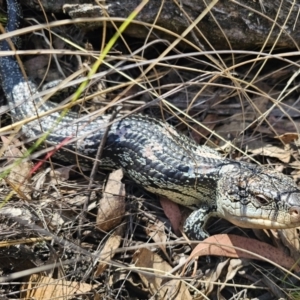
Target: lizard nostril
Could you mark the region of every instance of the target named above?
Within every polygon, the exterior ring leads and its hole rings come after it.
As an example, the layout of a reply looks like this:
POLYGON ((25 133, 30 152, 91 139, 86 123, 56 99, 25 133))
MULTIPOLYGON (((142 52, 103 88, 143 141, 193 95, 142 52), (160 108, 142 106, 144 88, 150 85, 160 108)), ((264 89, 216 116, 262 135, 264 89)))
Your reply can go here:
POLYGON ((300 216, 300 208, 296 206, 292 206, 289 210, 290 215, 295 217, 300 216))

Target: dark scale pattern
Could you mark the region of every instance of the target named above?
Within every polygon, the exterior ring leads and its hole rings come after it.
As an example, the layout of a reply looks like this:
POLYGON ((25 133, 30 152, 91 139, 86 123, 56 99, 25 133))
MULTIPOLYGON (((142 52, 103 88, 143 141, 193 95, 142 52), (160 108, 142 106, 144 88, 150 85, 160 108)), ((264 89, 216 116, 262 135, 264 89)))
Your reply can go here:
MULTIPOLYGON (((184 229, 191 237, 198 239, 204 239, 207 235, 203 228, 208 218, 212 216, 222 217, 242 227, 265 228, 286 228, 300 226, 300 192, 297 186, 289 177, 265 168, 245 163, 224 159, 215 151, 205 146, 200 146, 187 137, 180 134, 172 127, 160 121, 141 115, 137 115, 117 120, 110 129, 100 166, 107 168, 123 168, 128 177, 149 191, 168 198, 185 206, 196 209, 186 221, 184 229)), ((56 108, 56 104, 49 102, 44 103, 38 92, 35 84, 24 79, 17 63, 12 56, 0 57, 0 72, 2 79, 2 86, 10 107, 12 118, 16 121, 32 117, 37 119, 23 126, 22 131, 26 137, 33 138, 45 132, 51 131, 47 139, 48 144, 57 145, 67 137, 71 137, 72 141, 62 150, 57 153, 61 160, 72 161, 68 148, 79 154, 79 161, 84 165, 93 160, 84 159, 82 156, 94 158, 110 118, 106 116, 94 119, 86 116, 78 120, 76 114, 70 112, 58 123, 60 113, 54 113, 43 117, 39 117, 50 110, 56 108)), ((7 0, 9 21, 6 30, 11 31, 19 27, 19 7, 16 0, 7 0)), ((6 41, 1 41, 0 50, 11 49, 6 41)))
MULTIPOLYGON (((120 165, 130 177, 150 191, 164 190, 158 193, 167 196, 174 201, 178 202, 187 206, 196 206, 199 202, 199 197, 204 202, 211 203, 214 198, 214 192, 216 189, 216 182, 215 177, 219 174, 218 164, 223 165, 225 161, 215 152, 216 164, 207 166, 203 156, 197 155, 196 151, 188 152, 183 148, 186 147, 186 139, 181 139, 178 133, 175 140, 169 132, 175 130, 170 126, 144 116, 137 115, 127 118, 115 124, 111 129, 107 142, 108 146, 105 152, 105 157, 109 157, 114 160, 116 165, 120 165), (196 176, 194 170, 201 168, 197 164, 206 167, 206 171, 210 168, 211 178, 206 177, 196 176), (209 189, 205 188, 209 185, 215 188, 209 189), (134 129, 138 126, 139 130, 134 129)), ((199 147, 189 140, 191 147, 199 147)))

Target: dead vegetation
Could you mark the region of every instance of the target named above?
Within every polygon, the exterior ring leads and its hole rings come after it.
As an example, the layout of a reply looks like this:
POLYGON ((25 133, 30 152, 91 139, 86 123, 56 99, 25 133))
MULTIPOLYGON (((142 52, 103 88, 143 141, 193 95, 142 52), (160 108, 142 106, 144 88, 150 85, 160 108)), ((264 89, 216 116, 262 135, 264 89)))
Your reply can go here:
MULTIPOLYGON (((42 161, 49 149, 41 148, 21 162, 19 158, 29 146, 22 140, 19 131, 11 131, 9 112, 3 105, 1 123, 2 146, 1 215, 0 282, 2 298, 43 299, 261 299, 299 299, 299 229, 263 231, 239 228, 223 220, 213 220, 207 228, 212 237, 201 243, 187 240, 181 233, 182 220, 190 212, 165 199, 159 199, 126 179, 120 170, 111 173, 103 170, 93 176, 85 166, 69 165, 53 158, 42 161), (12 167, 9 176, 5 171, 8 165, 12 167), (40 160, 44 163, 34 168, 40 160)), ((288 49, 270 49, 226 50, 202 49, 195 39, 187 50, 183 41, 172 43, 152 35, 149 27, 149 35, 143 40, 122 36, 110 51, 98 72, 92 79, 74 109, 79 113, 92 113, 96 116, 120 106, 123 115, 139 111, 165 120, 198 142, 218 149, 224 156, 265 165, 291 176, 298 182, 300 173, 299 152, 300 105, 299 100, 299 53, 288 49)), ((56 93, 55 101, 66 105, 71 88, 83 81, 105 43, 113 34, 112 30, 84 33, 74 26, 56 27, 61 21, 49 21, 52 26, 50 32, 46 25, 34 25, 45 20, 27 19, 26 26, 25 49, 38 49, 17 51, 27 75, 41 84, 60 78, 65 79, 61 85, 44 91, 46 98, 56 93)))

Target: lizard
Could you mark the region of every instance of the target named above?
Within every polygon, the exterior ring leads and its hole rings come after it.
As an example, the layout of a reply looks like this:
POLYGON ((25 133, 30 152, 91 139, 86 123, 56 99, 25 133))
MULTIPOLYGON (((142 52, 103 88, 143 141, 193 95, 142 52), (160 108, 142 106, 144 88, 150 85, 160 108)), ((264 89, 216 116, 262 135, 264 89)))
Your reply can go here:
MULTIPOLYGON (((266 167, 222 157, 218 152, 206 146, 197 144, 191 139, 183 135, 170 125, 165 122, 140 114, 119 119, 113 123, 107 135, 106 143, 100 163, 101 168, 122 168, 127 177, 147 190, 157 195, 166 197, 175 202, 194 210, 184 223, 184 230, 191 239, 204 240, 208 235, 205 229, 205 224, 210 217, 216 217, 223 218, 240 227, 269 229, 290 228, 300 226, 300 189, 290 177, 266 167)), ((46 140, 49 145, 58 145, 68 137, 74 138, 62 149, 58 155, 65 160, 70 159, 70 151, 84 157, 95 157, 99 144, 111 119, 109 115, 100 116, 92 121, 88 118, 79 120, 77 114, 69 111, 57 125, 57 122, 61 115, 57 112, 40 117, 38 116, 58 106, 50 101, 44 102, 39 95, 37 85, 29 79, 25 79, 15 56, 5 55, 0 57, 0 71, 2 88, 8 101, 13 121, 20 121, 32 116, 37 118, 23 125, 22 132, 25 137, 32 138, 39 136, 45 132, 49 132, 46 140), (54 123, 58 126, 53 131, 54 123)), ((19 27, 20 13, 20 7, 17 0, 7 0, 8 19, 6 31, 11 32, 19 27)), ((1 40, 0 47, 1 51, 10 51, 10 46, 7 40, 1 40)), ((81 161, 84 165, 89 161, 81 157, 81 161)))

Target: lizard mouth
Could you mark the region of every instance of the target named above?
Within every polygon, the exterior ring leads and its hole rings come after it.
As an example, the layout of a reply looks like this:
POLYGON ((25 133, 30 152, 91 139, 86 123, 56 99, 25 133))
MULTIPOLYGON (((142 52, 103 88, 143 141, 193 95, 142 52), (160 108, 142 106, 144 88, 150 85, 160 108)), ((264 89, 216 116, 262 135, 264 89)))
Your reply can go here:
POLYGON ((230 217, 229 220, 232 223, 240 227, 245 228, 266 229, 281 229, 292 228, 297 227, 297 223, 299 227, 300 225, 300 213, 296 216, 292 214, 286 213, 284 217, 284 215, 280 215, 280 218, 272 220, 273 219, 259 217, 233 216, 230 217))

